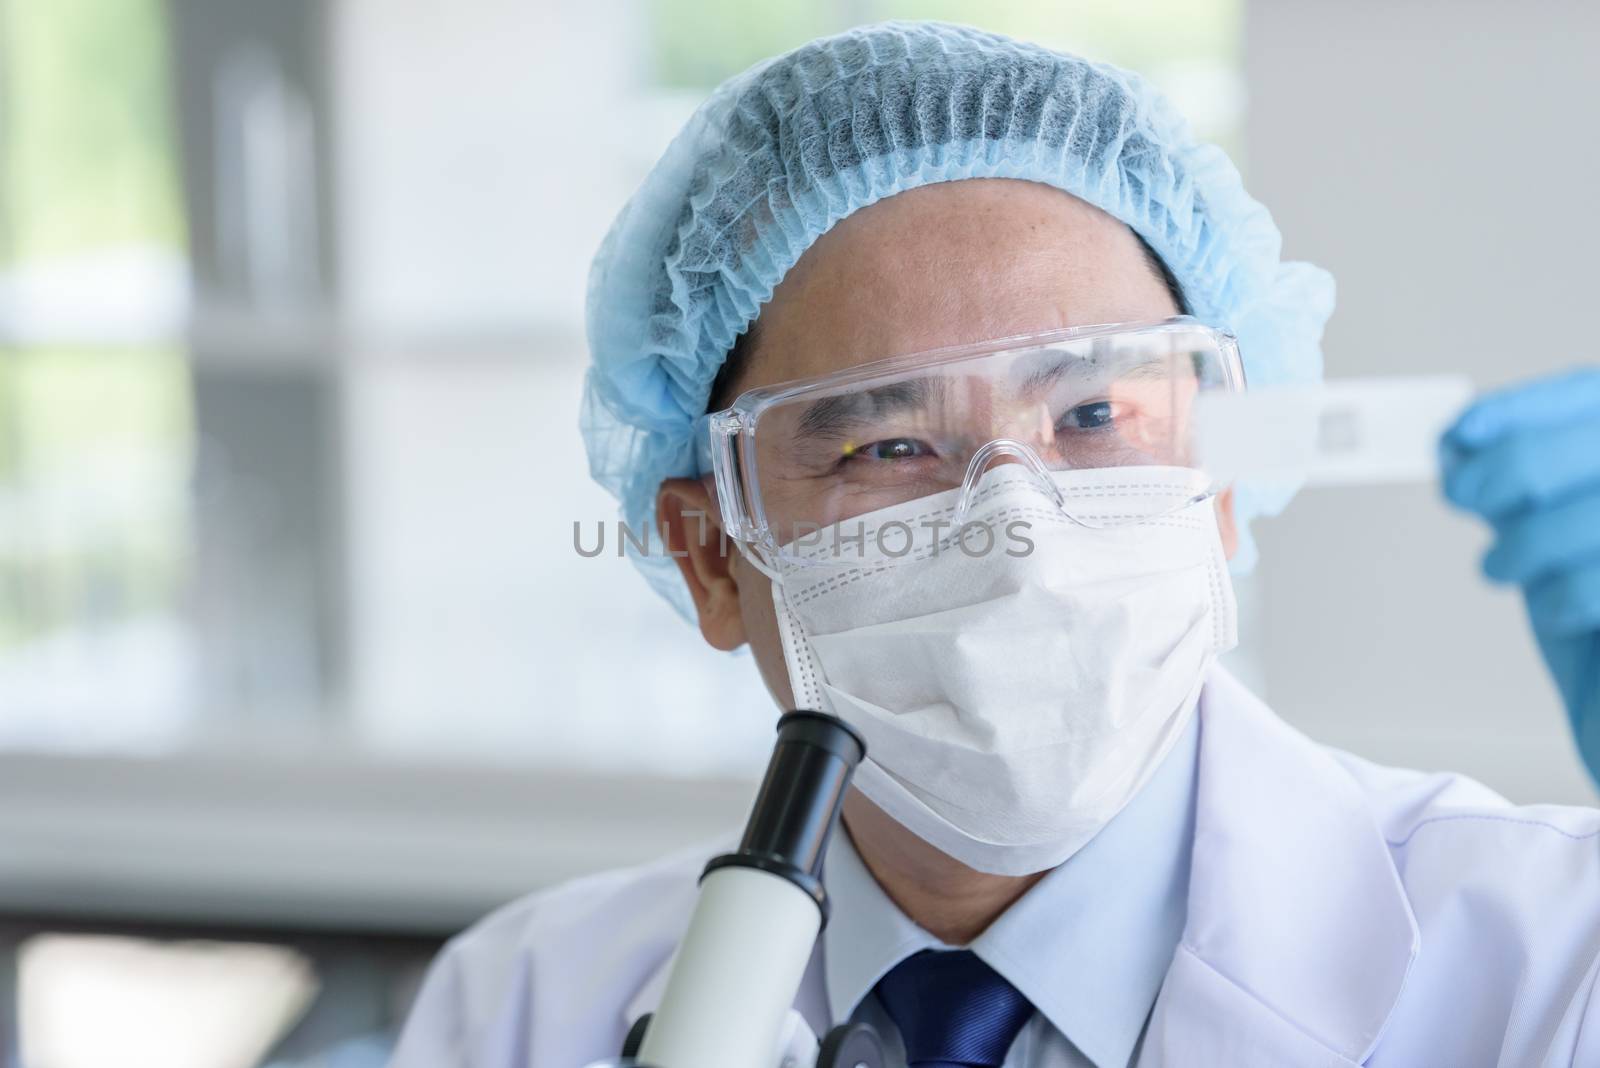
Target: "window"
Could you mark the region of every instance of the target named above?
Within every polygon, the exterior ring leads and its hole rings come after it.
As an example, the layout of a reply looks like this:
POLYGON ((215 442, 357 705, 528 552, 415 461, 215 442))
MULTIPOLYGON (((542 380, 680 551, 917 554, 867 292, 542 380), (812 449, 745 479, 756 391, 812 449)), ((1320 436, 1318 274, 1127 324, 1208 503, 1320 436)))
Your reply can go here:
POLYGON ((589 561, 574 553, 571 526, 613 520, 614 504, 591 484, 575 423, 585 359, 582 318, 587 263, 615 213, 709 86, 760 58, 867 19, 920 16, 968 22, 1138 67, 1171 90, 1208 136, 1232 143, 1239 127, 1239 12, 1233 0, 1091 3, 862 0, 752 5, 720 0, 565 6, 559 20, 538 5, 422 0, 49 0, 1 0, 7 118, 0 132, 0 710, 0 746, 123 747, 183 745, 199 737, 245 748, 258 738, 459 760, 673 774, 756 773, 769 734, 769 700, 748 656, 717 656, 613 554, 589 561))
POLYGON ((979 3, 972 0, 831 0, 819 3, 782 2, 754 5, 732 0, 651 0, 651 63, 655 84, 664 90, 702 91, 763 58, 791 49, 814 37, 878 19, 932 19, 971 25, 1128 67, 1148 77, 1171 94, 1202 136, 1222 144, 1231 153, 1239 147, 1242 104, 1241 31, 1243 12, 1238 0, 1128 0, 1124 2, 1061 3, 1056 0, 1005 0, 979 3))
POLYGON ((187 669, 181 618, 188 556, 188 470, 193 428, 186 366, 179 340, 187 288, 163 11, 160 0, 10 0, 0 10, 0 336, 0 741, 143 741, 172 730, 187 669))

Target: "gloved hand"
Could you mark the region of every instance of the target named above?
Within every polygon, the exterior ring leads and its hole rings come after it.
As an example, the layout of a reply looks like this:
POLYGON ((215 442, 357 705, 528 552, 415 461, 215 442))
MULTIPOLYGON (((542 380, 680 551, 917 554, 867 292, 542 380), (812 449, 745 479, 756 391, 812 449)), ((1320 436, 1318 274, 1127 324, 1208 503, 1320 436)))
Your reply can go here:
POLYGON ((1441 446, 1444 493, 1451 502, 1488 520, 1497 536, 1482 565, 1490 580, 1520 584, 1538 643, 1566 704, 1580 752, 1591 773, 1600 782, 1600 366, 1493 393, 1475 402, 1444 435, 1441 446))

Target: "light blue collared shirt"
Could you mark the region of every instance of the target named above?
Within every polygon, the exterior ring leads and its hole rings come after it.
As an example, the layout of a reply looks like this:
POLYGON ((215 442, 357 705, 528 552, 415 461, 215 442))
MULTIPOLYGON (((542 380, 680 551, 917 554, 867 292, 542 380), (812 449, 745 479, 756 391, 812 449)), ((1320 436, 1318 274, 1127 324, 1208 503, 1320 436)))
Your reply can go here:
MULTIPOLYGON (((1112 821, 1070 859, 1044 877, 976 939, 969 948, 1022 992, 1037 1010, 1009 1052, 1004 1068, 1124 1068, 1133 1063, 1143 1031, 1185 926, 1194 822, 1199 723, 1196 715, 1149 782, 1112 821)), ((843 832, 832 838, 825 877, 833 911, 823 937, 825 983, 832 1019, 872 1023, 903 1064, 898 1033, 871 992, 879 979, 900 961, 923 949, 953 949, 906 917, 878 885, 843 832)))

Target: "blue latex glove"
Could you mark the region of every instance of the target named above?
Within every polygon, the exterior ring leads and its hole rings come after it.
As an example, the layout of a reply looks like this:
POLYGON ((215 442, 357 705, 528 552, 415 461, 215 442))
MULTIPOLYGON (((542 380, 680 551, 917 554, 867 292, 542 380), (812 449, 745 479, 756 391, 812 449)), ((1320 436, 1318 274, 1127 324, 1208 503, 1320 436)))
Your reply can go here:
POLYGON ((1600 367, 1588 368, 1488 395, 1474 403, 1445 434, 1441 446, 1444 493, 1451 502, 1486 519, 1497 537, 1482 566, 1490 580, 1520 585, 1538 643, 1566 704, 1581 756, 1600 782, 1600 367))

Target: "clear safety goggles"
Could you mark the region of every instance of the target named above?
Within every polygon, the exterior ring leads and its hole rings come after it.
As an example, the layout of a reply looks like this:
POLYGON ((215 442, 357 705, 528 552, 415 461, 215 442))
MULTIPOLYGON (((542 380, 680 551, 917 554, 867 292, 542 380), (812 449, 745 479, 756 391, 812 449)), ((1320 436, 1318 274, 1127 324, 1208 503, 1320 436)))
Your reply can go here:
POLYGON ((1106 513, 1061 491, 1053 472, 1160 465, 1190 469, 1195 464, 1193 405, 1201 392, 1245 388, 1235 338, 1185 315, 1154 323, 1083 326, 891 358, 825 376, 746 391, 728 408, 703 416, 697 434, 702 471, 713 473, 725 533, 762 559, 797 566, 852 562, 814 548, 849 531, 852 522, 869 513, 955 490, 952 525, 963 524, 980 478, 996 464, 1019 463, 1035 474, 1040 488, 1066 516, 1091 527, 1143 521, 1209 497, 1222 488, 1200 480, 1197 493, 1155 505, 1150 513, 1106 513))

